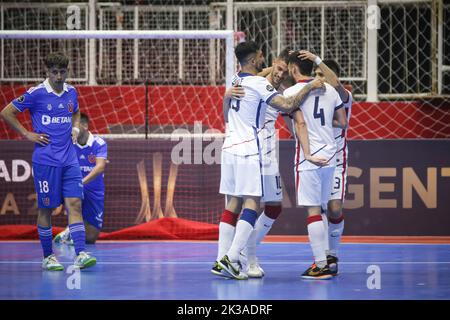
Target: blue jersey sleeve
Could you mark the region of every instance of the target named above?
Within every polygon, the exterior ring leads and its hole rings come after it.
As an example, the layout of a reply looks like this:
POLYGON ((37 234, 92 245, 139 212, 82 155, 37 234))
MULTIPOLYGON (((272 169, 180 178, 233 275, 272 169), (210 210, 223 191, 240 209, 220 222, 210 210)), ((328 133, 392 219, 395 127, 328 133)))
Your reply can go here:
POLYGON ((32 110, 34 106, 35 94, 33 94, 34 90, 34 88, 30 88, 29 90, 19 97, 13 100, 12 103, 21 113, 27 109, 28 109, 32 110))
POLYGON ((106 142, 102 139, 98 137, 97 136, 96 141, 98 145, 98 146, 96 150, 96 157, 98 158, 102 158, 107 159, 107 146, 106 142))

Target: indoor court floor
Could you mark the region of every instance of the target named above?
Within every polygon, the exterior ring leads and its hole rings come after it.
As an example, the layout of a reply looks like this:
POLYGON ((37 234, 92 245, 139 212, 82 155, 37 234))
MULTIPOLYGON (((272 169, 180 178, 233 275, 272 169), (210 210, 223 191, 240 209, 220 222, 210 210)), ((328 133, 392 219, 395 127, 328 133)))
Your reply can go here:
POLYGON ((29 299, 34 300, 114 299, 127 300, 292 300, 318 299, 331 300, 337 299, 354 300, 392 299, 396 300, 423 299, 450 299, 450 244, 413 244, 343 243, 340 248, 340 274, 331 280, 304 280, 299 276, 312 262, 311 249, 307 243, 295 243, 277 242, 263 243, 258 250, 259 261, 266 273, 265 278, 240 281, 217 277, 209 272, 215 259, 217 247, 217 242, 154 241, 140 242, 125 241, 121 242, 100 242, 87 248, 97 259, 97 265, 80 273, 70 273, 75 253, 73 248, 65 245, 54 245, 54 251, 66 270, 59 272, 41 271, 41 247, 38 241, 17 241, 13 242, 0 242, 0 299, 15 300, 29 299))

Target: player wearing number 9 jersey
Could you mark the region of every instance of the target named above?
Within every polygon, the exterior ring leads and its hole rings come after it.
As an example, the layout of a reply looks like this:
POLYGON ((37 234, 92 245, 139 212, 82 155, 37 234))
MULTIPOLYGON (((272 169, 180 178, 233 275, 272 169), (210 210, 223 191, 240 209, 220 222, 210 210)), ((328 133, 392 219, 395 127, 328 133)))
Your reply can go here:
MULTIPOLYGON (((325 90, 321 89, 312 91, 302 103, 301 108, 307 125, 311 151, 311 155, 319 156, 328 160, 328 166, 321 167, 305 159, 304 152, 297 139, 295 157, 295 180, 298 205, 305 206, 308 213, 308 234, 315 261, 312 266, 305 271, 302 276, 309 279, 328 279, 332 276, 327 264, 325 242, 325 229, 321 215, 321 205, 328 202, 330 193, 336 160, 337 147, 334 138, 333 119, 337 120, 336 124, 345 129, 347 122, 341 99, 335 89, 330 84, 325 84, 325 90)), ((296 85, 285 90, 283 94, 287 97, 294 95, 306 85, 314 79, 310 77, 314 64, 309 60, 301 60, 298 56, 298 51, 289 56, 289 73, 297 81, 296 85)))

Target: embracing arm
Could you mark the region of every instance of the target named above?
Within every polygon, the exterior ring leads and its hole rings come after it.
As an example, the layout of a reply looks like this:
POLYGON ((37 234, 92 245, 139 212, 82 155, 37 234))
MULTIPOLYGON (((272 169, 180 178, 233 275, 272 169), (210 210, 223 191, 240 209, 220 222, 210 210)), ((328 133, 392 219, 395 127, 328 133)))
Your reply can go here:
POLYGON ((245 94, 245 89, 240 86, 232 86, 226 90, 223 99, 223 110, 225 123, 228 123, 228 113, 230 106, 231 99, 236 99, 238 100, 242 98, 245 94))
POLYGON ((333 70, 332 70, 323 62, 321 58, 315 55, 310 52, 302 49, 299 53, 299 57, 302 59, 307 59, 312 61, 316 63, 321 70, 327 82, 336 89, 342 101, 348 101, 349 97, 349 94, 340 81, 338 77, 333 70))
POLYGON ((346 116, 345 108, 342 107, 340 108, 334 112, 333 123, 333 127, 341 128, 342 129, 346 129, 348 125, 347 114, 346 116))
POLYGON ((269 103, 269 104, 277 109, 287 113, 290 113, 299 108, 299 107, 306 98, 311 90, 320 88, 324 87, 323 81, 319 79, 315 79, 315 80, 303 87, 296 95, 286 98, 280 95, 275 96, 269 103))

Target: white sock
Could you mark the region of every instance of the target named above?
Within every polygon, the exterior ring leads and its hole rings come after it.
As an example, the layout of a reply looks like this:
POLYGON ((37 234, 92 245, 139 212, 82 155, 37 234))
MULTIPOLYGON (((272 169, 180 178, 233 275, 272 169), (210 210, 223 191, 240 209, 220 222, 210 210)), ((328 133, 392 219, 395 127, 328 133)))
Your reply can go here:
POLYGON ((321 214, 323 223, 324 225, 324 244, 325 252, 328 253, 329 249, 329 224, 328 219, 326 213, 325 214, 321 214))
POLYGON ((236 227, 227 223, 223 222, 220 222, 219 227, 218 253, 217 257, 217 261, 220 261, 227 252, 231 246, 234 236, 236 227))
POLYGON ((337 257, 337 249, 340 243, 341 238, 344 228, 344 220, 343 220, 337 224, 330 223, 329 226, 329 254, 334 256, 337 257))
POLYGON ((236 228, 235 235, 232 243, 230 248, 227 253, 228 257, 229 257, 230 261, 235 262, 239 260, 239 256, 241 251, 245 248, 253 230, 254 230, 253 226, 248 222, 244 220, 240 219, 237 223, 236 228))
POLYGON ((320 268, 324 261, 326 265, 326 256, 324 242, 324 237, 325 239, 324 233, 325 233, 323 221, 315 221, 307 225, 311 249, 312 249, 314 257, 316 263, 320 268))
POLYGON ((247 254, 248 264, 256 263, 256 246, 259 245, 264 238, 270 230, 275 220, 270 218, 266 216, 264 212, 257 218, 254 229, 249 239, 247 246, 247 254))
POLYGON ((256 244, 259 245, 266 235, 267 235, 271 228, 275 220, 270 218, 266 216, 264 212, 258 217, 258 218, 255 224, 255 228, 256 244))
POLYGON ((257 244, 256 241, 257 235, 257 231, 255 228, 251 233, 251 234, 247 243, 247 245, 245 249, 244 250, 245 255, 246 253, 247 259, 247 263, 248 265, 256 263, 256 248, 257 244))

